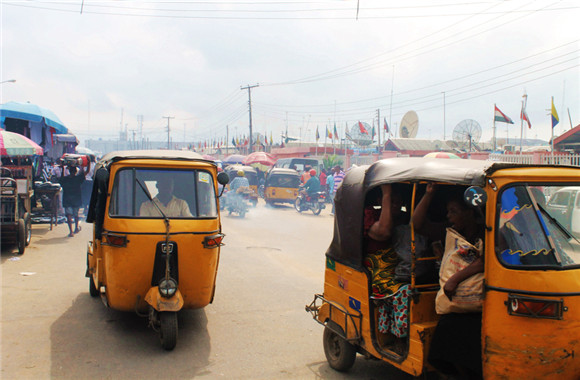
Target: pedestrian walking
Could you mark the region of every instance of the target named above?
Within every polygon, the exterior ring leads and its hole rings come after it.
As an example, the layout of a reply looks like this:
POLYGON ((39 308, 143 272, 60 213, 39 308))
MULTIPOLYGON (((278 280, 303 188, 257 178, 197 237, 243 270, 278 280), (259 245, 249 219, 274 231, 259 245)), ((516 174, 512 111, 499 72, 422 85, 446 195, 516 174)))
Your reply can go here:
POLYGON ((82 185, 85 180, 85 173, 82 167, 80 169, 80 173, 77 175, 78 168, 74 166, 69 166, 68 170, 69 174, 65 176, 64 166, 61 164, 61 175, 60 182, 63 192, 62 204, 65 212, 69 229, 69 233, 68 237, 73 237, 75 233, 80 232, 81 228, 79 225, 79 215, 78 217, 79 210, 82 205, 82 185), (75 228, 73 231, 73 219, 75 228))

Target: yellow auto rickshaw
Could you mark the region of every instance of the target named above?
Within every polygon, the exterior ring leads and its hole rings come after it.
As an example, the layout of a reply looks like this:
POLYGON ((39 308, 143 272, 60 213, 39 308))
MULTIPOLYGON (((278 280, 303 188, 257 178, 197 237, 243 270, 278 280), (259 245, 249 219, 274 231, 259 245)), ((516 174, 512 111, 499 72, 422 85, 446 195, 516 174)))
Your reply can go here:
POLYGON ((298 191, 300 183, 300 175, 296 170, 290 169, 274 168, 269 171, 265 181, 264 198, 267 204, 272 205, 276 203, 287 203, 294 204, 295 201, 298 195, 298 191))
MULTIPOLYGON (((480 324, 476 343, 481 347, 475 358, 485 379, 579 379, 580 361, 577 354, 580 350, 580 236, 564 227, 546 206, 549 202, 548 195, 565 186, 580 186, 580 167, 528 165, 471 160, 454 160, 419 158, 394 158, 351 169, 347 174, 335 197, 335 228, 334 237, 326 253, 324 292, 316 295, 306 309, 316 321, 325 326, 323 345, 330 367, 340 371, 348 370, 355 362, 357 353, 386 362, 413 376, 418 376, 434 370, 427 358, 439 321, 445 316, 445 312, 436 313, 436 299, 440 293, 447 297, 439 278, 447 264, 448 240, 442 260, 436 253, 436 244, 419 235, 411 222, 407 236, 409 251, 408 308, 404 323, 406 336, 399 338, 379 330, 384 305, 393 299, 374 297, 371 274, 366 263, 367 254, 363 220, 367 209, 382 211, 371 199, 386 183, 403 190, 401 210, 390 208, 405 215, 411 220, 427 189, 436 187, 428 213, 434 220, 445 221, 446 213, 444 200, 447 193, 460 191, 465 202, 480 210, 482 243, 478 247, 483 258, 479 314, 475 313, 480 324), (418 270, 431 267, 431 275, 419 275, 418 270), (426 251, 418 253, 422 238, 426 251)), ((452 302, 458 296, 454 294, 448 297, 452 302)), ((397 257, 397 268, 403 260, 397 257)))
POLYGON ((93 239, 88 243, 86 275, 89 279, 89 292, 92 297, 100 296, 108 307, 122 311, 134 311, 148 318, 150 326, 159 332, 162 348, 172 350, 177 342, 177 312, 182 309, 202 308, 213 301, 221 246, 223 237, 218 206, 218 184, 225 185, 228 181, 227 173, 217 173, 216 164, 193 152, 161 151, 123 151, 106 154, 97 164, 87 222, 93 222, 93 239))
MULTIPOLYGON (((237 176, 237 172, 240 170, 244 171, 245 175, 249 182, 251 191, 248 196, 249 200, 255 208, 258 202, 258 175, 257 170, 253 167, 249 166, 237 165, 229 165, 225 170, 229 177, 230 183, 237 176)), ((229 185, 228 188, 229 191, 229 185)))

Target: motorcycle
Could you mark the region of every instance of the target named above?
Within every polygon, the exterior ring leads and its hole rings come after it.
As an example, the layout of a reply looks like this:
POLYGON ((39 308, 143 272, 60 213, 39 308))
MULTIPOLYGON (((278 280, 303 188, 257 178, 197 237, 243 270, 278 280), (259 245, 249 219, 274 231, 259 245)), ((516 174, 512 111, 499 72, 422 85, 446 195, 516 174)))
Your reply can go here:
POLYGON ((314 215, 319 215, 325 207, 326 196, 324 192, 320 191, 311 195, 305 194, 300 191, 295 201, 295 209, 300 212, 311 210, 314 215))
POLYGON ((251 189, 245 189, 240 191, 232 191, 228 192, 227 201, 226 207, 230 216, 233 212, 238 213, 241 218, 244 218, 249 209, 249 205, 250 197, 252 193, 251 189))

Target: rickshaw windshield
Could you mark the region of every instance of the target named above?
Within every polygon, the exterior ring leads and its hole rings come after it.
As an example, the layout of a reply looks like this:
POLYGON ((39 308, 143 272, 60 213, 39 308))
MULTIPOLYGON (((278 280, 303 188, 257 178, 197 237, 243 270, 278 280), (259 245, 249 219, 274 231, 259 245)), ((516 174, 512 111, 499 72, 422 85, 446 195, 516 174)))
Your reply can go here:
POLYGON ((208 172, 203 170, 184 170, 162 169, 132 168, 120 169, 116 174, 110 202, 109 213, 110 217, 137 218, 162 218, 159 208, 168 218, 217 218, 216 197, 212 175, 208 172), (154 202, 150 200, 145 191, 149 193, 154 202))
POLYGON ((275 187, 290 188, 298 188, 300 183, 300 179, 298 176, 290 175, 273 175, 268 178, 267 186, 275 187))
POLYGON ((499 200, 500 204, 497 225, 496 252, 503 264, 510 266, 550 267, 571 268, 580 266, 580 187, 575 187, 526 185, 522 184, 510 187, 502 191, 499 200))

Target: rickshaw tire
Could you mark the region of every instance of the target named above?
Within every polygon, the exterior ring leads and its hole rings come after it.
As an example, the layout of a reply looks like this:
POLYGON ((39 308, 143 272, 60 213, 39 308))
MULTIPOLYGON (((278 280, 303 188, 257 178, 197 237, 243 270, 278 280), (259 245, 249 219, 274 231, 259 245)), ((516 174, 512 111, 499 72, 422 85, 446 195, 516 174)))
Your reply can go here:
POLYGON ((164 349, 169 351, 174 349, 176 345, 177 341, 178 326, 177 313, 175 312, 159 312, 160 327, 159 331, 161 344, 164 349))
POLYGON ((322 209, 319 203, 314 203, 314 207, 313 205, 312 210, 314 215, 318 215, 320 214, 322 209))
POLYGON ((26 246, 30 246, 29 245, 31 241, 32 231, 32 229, 31 224, 32 226, 31 218, 29 213, 27 213, 24 215, 24 219, 26 224, 26 246))
POLYGON ((324 330, 323 337, 323 343, 325 355, 330 366, 332 368, 337 371, 342 372, 349 370, 353 366, 356 359, 356 347, 351 344, 334 332, 331 328, 337 331, 343 332, 343 329, 336 323, 330 320, 324 330))
POLYGON ((25 251, 26 245, 26 224, 24 220, 25 219, 19 219, 18 224, 17 244, 18 252, 19 255, 23 255, 25 251))
POLYGON ((89 292, 90 296, 94 298, 100 295, 99 289, 96 286, 92 275, 90 275, 89 278, 89 292))

